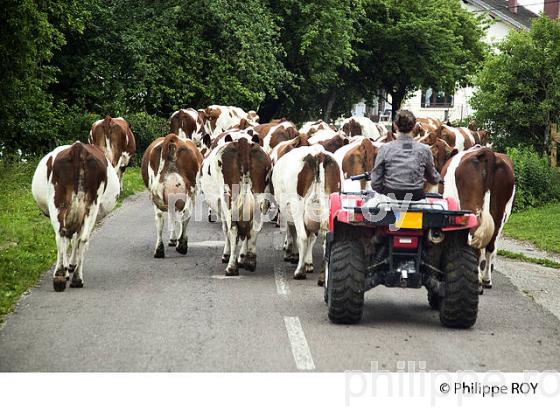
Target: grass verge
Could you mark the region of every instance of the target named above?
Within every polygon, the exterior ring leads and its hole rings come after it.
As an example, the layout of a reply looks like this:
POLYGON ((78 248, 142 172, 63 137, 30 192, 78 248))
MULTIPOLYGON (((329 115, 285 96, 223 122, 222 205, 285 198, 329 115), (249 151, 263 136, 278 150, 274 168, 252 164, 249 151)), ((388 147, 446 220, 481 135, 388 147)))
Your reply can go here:
POLYGON ((513 213, 504 227, 504 234, 513 238, 530 242, 541 249, 550 252, 560 253, 560 203, 554 203, 542 207, 530 209, 520 212, 513 213))
POLYGON ((560 263, 549 259, 529 257, 521 253, 506 251, 508 250, 501 250, 499 249, 497 253, 498 255, 509 259, 513 259, 525 262, 536 264, 550 268, 560 269, 560 263))
MULTIPOLYGON (((56 260, 56 250, 54 234, 49 219, 42 214, 37 207, 31 193, 31 180, 36 167, 36 162, 26 163, 6 163, 0 162, 0 321, 9 312, 22 293, 35 284, 43 272, 49 268, 56 260)), ((139 168, 128 168, 124 176, 124 186, 119 201, 119 205, 126 197, 144 189, 139 168)))

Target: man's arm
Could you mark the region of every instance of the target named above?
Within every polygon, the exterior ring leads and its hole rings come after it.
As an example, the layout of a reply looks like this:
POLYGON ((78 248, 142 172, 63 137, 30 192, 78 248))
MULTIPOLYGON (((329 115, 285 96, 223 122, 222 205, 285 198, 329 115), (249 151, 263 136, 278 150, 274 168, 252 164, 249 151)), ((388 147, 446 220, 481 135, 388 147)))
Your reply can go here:
POLYGON ((371 186, 374 191, 379 192, 382 190, 384 181, 385 166, 384 161, 384 150, 380 149, 376 157, 376 161, 375 162, 374 167, 371 173, 371 186))
POLYGON ((433 157, 433 156, 430 150, 429 149, 425 151, 426 153, 426 160, 425 173, 424 175, 429 184, 435 185, 438 184, 441 179, 441 178, 438 172, 435 168, 433 157))

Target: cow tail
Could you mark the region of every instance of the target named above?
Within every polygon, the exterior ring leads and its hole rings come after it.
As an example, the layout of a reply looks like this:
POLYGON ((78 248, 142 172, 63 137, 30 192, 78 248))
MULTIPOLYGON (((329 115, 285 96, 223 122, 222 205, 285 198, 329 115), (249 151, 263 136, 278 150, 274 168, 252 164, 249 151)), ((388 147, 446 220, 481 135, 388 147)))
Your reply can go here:
POLYGON ((72 186, 72 194, 65 196, 69 199, 69 203, 65 203, 63 207, 60 211, 62 214, 62 218, 60 218, 60 235, 64 237, 71 237, 74 233, 79 231, 84 221, 86 213, 86 202, 85 193, 83 187, 83 181, 85 177, 86 169, 86 159, 87 153, 82 143, 76 142, 70 149, 70 156, 72 175, 71 174, 72 186))

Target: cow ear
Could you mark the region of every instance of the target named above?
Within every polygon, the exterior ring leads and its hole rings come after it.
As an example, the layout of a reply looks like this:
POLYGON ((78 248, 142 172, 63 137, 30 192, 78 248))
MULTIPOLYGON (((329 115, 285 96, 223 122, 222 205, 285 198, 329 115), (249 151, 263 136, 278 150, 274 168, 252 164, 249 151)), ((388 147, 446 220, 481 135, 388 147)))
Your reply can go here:
POLYGON ((347 137, 344 137, 343 140, 343 145, 348 145, 350 141, 349 140, 347 137))
POLYGON ((457 152, 459 152, 457 148, 453 148, 449 155, 449 158, 451 158, 456 155, 459 153, 457 152))
POLYGON ((239 129, 245 129, 249 127, 249 124, 247 120, 248 119, 242 118, 239 124, 239 129))
POLYGON ((224 142, 232 142, 233 140, 232 136, 230 134, 226 134, 228 135, 225 135, 224 140, 224 142))
POLYGON ((253 135, 251 139, 252 142, 260 145, 260 140, 258 136, 259 135, 253 135))

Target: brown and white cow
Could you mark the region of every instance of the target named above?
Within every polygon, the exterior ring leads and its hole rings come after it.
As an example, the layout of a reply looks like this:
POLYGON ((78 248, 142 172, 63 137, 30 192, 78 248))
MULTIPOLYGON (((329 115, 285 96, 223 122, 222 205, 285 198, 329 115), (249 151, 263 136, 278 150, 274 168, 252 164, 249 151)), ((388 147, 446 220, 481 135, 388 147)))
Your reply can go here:
POLYGON ((284 119, 279 120, 273 120, 272 122, 258 125, 253 127, 254 131, 258 134, 259 138, 262 142, 263 148, 267 154, 271 153, 275 146, 282 142, 290 140, 298 136, 299 134, 295 125, 291 122, 284 119))
POLYGON ((248 122, 250 126, 254 126, 258 125, 258 117, 253 110, 250 115, 240 108, 232 106, 211 105, 204 110, 206 132, 213 138, 232 127, 238 125, 244 118, 248 122))
POLYGON ((369 138, 363 137, 357 137, 349 144, 341 148, 334 152, 334 157, 341 168, 343 177, 342 190, 348 192, 357 192, 366 189, 367 180, 353 181, 349 178, 353 176, 369 172, 373 169, 376 155, 380 144, 372 142, 369 138))
POLYGON ((490 139, 490 132, 486 130, 482 129, 479 129, 474 121, 471 121, 468 126, 468 128, 472 133, 476 143, 477 144, 484 146, 490 147, 491 146, 490 139))
POLYGON ((264 194, 268 190, 271 165, 270 159, 258 143, 258 137, 245 133, 244 137, 238 134, 235 140, 230 136, 225 137, 223 143, 217 146, 204 161, 200 177, 200 183, 205 200, 214 213, 218 215, 221 221, 225 239, 225 244, 222 256, 222 262, 227 263, 225 274, 229 276, 235 276, 239 274, 239 266, 253 272, 256 268, 256 242, 258 234, 262 227, 261 212, 265 211, 268 203, 259 200, 260 194, 264 194), (238 240, 242 241, 241 249, 238 256, 238 240))
POLYGON ((206 134, 205 127, 205 113, 202 109, 198 111, 192 108, 188 108, 186 109, 181 109, 173 113, 170 118, 170 133, 175 134, 182 139, 191 139, 199 149, 202 147, 203 141, 206 134))
POLYGON ((469 234, 469 244, 473 247, 480 250, 479 278, 482 286, 489 288, 492 286, 491 276, 495 256, 497 252, 496 241, 511 213, 515 192, 515 177, 512 163, 508 156, 500 153, 495 153, 486 147, 476 147, 469 150, 460 152, 449 160, 442 170, 444 184, 439 191, 446 197, 451 197, 458 201, 459 208, 474 211, 479 222, 479 226, 469 234))
MULTIPOLYGON (((280 158, 274 167, 272 177, 275 198, 281 214, 287 222, 286 251, 284 259, 293 262, 298 262, 293 279, 306 279, 306 274, 314 271, 312 254, 313 246, 319 236, 323 242, 328 228, 328 195, 341 190, 341 175, 340 168, 333 155, 326 151, 319 145, 300 147, 291 151, 280 158)), ((320 276, 319 283, 325 280, 320 276)))
POLYGON ((473 134, 468 128, 462 127, 457 128, 442 124, 433 132, 429 133, 425 138, 432 139, 438 138, 444 140, 449 145, 459 151, 467 150, 476 145, 477 143, 473 134))
POLYGON ((193 141, 179 138, 175 133, 154 140, 146 150, 142 159, 142 176, 145 185, 148 189, 154 207, 157 237, 154 258, 163 258, 165 254, 162 237, 164 212, 168 212, 171 233, 169 246, 174 246, 179 253, 186 254, 188 250, 187 226, 192 214, 195 201, 197 176, 203 158, 193 141))
POLYGON ((98 146, 104 153, 107 158, 115 169, 122 185, 122 176, 131 159, 134 155, 136 150, 136 141, 129 124, 123 117, 112 118, 106 115, 105 119, 96 121, 92 126, 89 137, 89 143, 98 146))
POLYGON ((53 284, 55 291, 63 291, 66 287, 66 282, 72 272, 70 287, 83 288, 83 272, 84 254, 89 242, 89 238, 97 220, 101 219, 114 208, 120 191, 120 183, 116 172, 103 153, 98 147, 78 142, 74 144, 58 147, 40 161, 32 180, 32 194, 38 206, 45 215, 49 217, 55 233, 57 248, 57 259, 53 275, 53 284))
MULTIPOLYGON (((349 138, 346 136, 344 132, 340 131, 336 133, 330 138, 316 142, 314 143, 320 145, 327 151, 333 153, 339 149, 346 145, 350 142, 349 138)), ((313 136, 315 137, 320 133, 317 133, 313 136)))
POLYGON ((298 131, 302 134, 306 134, 310 138, 317 132, 321 130, 330 130, 335 132, 338 130, 334 126, 325 122, 321 120, 311 121, 305 122, 302 126, 298 131))
POLYGON ((355 136, 364 136, 373 141, 381 141, 385 139, 387 135, 387 129, 382 125, 374 122, 367 117, 357 116, 353 116, 343 121, 341 129, 350 137, 355 136))
POLYGON ((284 155, 296 148, 304 146, 308 146, 310 145, 307 138, 306 134, 300 134, 293 139, 288 140, 280 143, 274 147, 270 156, 273 165, 284 155))

